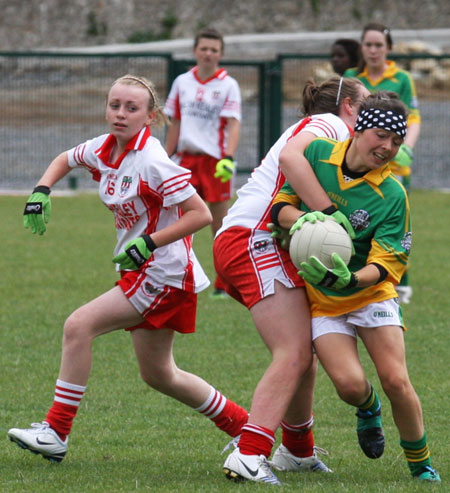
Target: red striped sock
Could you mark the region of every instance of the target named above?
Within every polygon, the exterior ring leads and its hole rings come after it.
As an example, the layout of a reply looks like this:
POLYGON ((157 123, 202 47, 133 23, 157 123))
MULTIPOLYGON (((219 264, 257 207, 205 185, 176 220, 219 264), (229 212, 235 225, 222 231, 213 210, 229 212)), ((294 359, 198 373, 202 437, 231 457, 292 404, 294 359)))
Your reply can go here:
POLYGON ((242 428, 241 437, 238 446, 241 453, 245 455, 263 455, 267 458, 270 454, 275 440, 274 432, 264 427, 248 423, 242 428))
POLYGON ((61 439, 65 440, 66 436, 70 434, 73 421, 77 413, 80 402, 84 394, 86 387, 62 381, 58 379, 56 383, 55 393, 53 405, 48 412, 45 421, 49 423, 50 427, 55 430, 61 439))
POLYGON ((282 443, 295 457, 309 457, 313 455, 314 451, 314 438, 312 430, 312 427, 314 420, 313 416, 311 419, 305 423, 296 425, 286 423, 284 420, 281 424, 282 430, 282 443))
POLYGON ((239 434, 243 426, 248 421, 248 412, 237 404, 229 400, 218 391, 212 387, 211 388, 210 395, 203 405, 196 409, 194 409, 213 421, 218 428, 233 437, 239 434))

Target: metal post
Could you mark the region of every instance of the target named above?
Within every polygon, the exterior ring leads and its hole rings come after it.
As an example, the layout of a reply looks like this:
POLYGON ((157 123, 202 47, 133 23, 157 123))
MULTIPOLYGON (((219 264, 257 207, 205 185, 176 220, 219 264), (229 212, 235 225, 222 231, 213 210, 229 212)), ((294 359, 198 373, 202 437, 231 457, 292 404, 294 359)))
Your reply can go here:
POLYGON ((268 129, 268 147, 274 144, 281 134, 282 103, 282 87, 281 80, 282 76, 281 63, 280 59, 270 62, 270 68, 268 72, 270 83, 270 87, 268 129))

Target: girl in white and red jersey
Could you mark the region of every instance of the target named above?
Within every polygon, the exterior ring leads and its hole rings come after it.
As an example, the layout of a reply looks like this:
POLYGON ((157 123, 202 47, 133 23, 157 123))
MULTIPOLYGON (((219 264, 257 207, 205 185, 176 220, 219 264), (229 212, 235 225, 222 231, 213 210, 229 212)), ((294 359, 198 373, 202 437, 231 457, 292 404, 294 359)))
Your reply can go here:
POLYGON ((224 283, 227 292, 249 309, 257 329, 272 355, 272 362, 259 382, 254 394, 248 423, 244 427, 237 447, 225 462, 224 471, 230 479, 240 478, 273 483, 279 483, 265 459, 269 457, 275 438, 274 434, 281 421, 283 433, 282 444, 275 453, 272 462, 274 467, 285 470, 314 470, 331 471, 316 456, 312 431, 312 406, 315 370, 311 347, 310 313, 303 282, 289 258, 288 252, 282 249, 272 236, 266 225, 270 222, 270 209, 272 200, 287 178, 294 188, 302 189, 304 201, 312 208, 334 216, 340 223, 349 224, 345 216, 339 215, 310 169, 305 169, 303 176, 298 173, 298 163, 304 159, 303 151, 314 138, 321 137, 344 140, 350 136, 358 112, 359 104, 369 92, 355 79, 332 78, 317 86, 310 80, 303 93, 304 118, 285 131, 252 174, 247 183, 237 193, 237 200, 230 209, 214 241, 215 268, 224 283), (289 413, 290 401, 304 403, 301 415, 289 413))
MULTIPOLYGON (((176 153, 174 160, 192 172, 192 183, 202 199, 207 202, 213 217, 211 225, 213 236, 217 232, 227 211, 232 192, 232 179, 235 166, 233 157, 237 149, 240 135, 241 105, 240 89, 236 80, 228 75, 225 69, 218 66, 224 50, 224 43, 222 35, 214 29, 205 29, 197 33, 194 42, 194 54, 197 64, 194 68, 176 78, 169 93, 164 110, 171 120, 166 142, 166 149, 170 157, 176 153)), ((224 293, 220 280, 215 278, 213 297, 222 298, 224 293)))
POLYGON ((164 118, 151 83, 144 78, 127 75, 115 81, 108 94, 106 116, 111 133, 95 138, 59 155, 50 165, 38 183, 25 208, 24 223, 33 233, 44 234, 50 211, 50 188, 76 167, 87 168, 99 183, 99 194, 102 201, 114 213, 117 238, 114 261, 121 276, 116 286, 78 309, 65 322, 61 365, 52 405, 43 423, 34 425, 29 429, 10 429, 8 435, 12 441, 52 461, 60 462, 66 454, 71 427, 87 385, 91 364, 91 345, 97 336, 123 328, 130 331, 142 377, 151 387, 191 407, 213 420, 216 425, 231 436, 236 436, 247 419, 248 413, 238 405, 230 401, 201 378, 179 369, 174 362, 173 345, 175 332, 190 333, 195 331, 197 293, 208 286, 209 282, 192 249, 192 234, 211 222, 211 213, 190 183, 190 172, 172 162, 158 140, 151 136, 150 124, 164 118))

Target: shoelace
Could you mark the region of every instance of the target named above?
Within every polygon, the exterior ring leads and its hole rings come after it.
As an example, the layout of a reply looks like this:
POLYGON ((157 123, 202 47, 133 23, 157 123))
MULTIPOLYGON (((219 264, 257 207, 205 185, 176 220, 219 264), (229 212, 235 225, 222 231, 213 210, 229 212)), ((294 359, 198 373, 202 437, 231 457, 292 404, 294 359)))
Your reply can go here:
POLYGON ((45 430, 49 428, 50 427, 48 423, 47 422, 43 422, 41 423, 32 423, 31 426, 33 428, 45 430))
POLYGON ((221 453, 221 455, 225 453, 228 450, 232 448, 234 449, 237 448, 240 438, 240 434, 231 439, 224 448, 221 453))
POLYGON ((314 453, 318 453, 327 456, 329 456, 329 452, 321 447, 315 446, 313 448, 314 453))
POLYGON ((431 475, 436 476, 437 474, 436 470, 434 469, 430 466, 424 466, 419 472, 417 475, 419 476, 424 473, 429 472, 431 475))
POLYGON ((259 464, 259 468, 264 472, 265 477, 261 478, 263 482, 279 484, 279 480, 278 479, 272 471, 265 457, 264 456, 260 456, 257 460, 259 464))

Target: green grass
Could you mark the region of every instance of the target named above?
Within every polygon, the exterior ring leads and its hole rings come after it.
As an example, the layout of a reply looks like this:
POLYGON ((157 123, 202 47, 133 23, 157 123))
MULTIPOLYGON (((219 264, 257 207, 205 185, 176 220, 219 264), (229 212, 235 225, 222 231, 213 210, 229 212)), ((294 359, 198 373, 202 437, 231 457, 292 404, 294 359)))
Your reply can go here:
MULTIPOLYGON (((95 195, 81 195, 69 198, 54 197, 52 217, 46 235, 38 237, 23 229, 21 216, 25 197, 0 197, 2 239, 0 261, 1 329, 0 434, 4 440, 0 455, 0 491, 5 492, 128 492, 137 491, 186 492, 267 491, 271 486, 251 483, 237 485, 226 480, 222 472, 225 456, 219 455, 228 439, 207 420, 190 409, 148 388, 140 379, 129 335, 122 331, 104 336, 95 341, 93 368, 87 391, 74 426, 68 456, 58 466, 22 450, 7 440, 6 432, 12 426, 27 427, 31 422, 42 420, 51 402, 60 359, 62 328, 65 318, 76 308, 110 287, 116 278, 111 261, 114 239, 112 216, 95 195)), ((450 194, 414 190, 411 195, 414 231, 411 277, 414 293, 412 304, 405 307, 407 356, 412 380, 422 401, 434 466, 440 471, 445 486, 449 478, 450 433, 449 429, 450 387, 448 350, 450 230, 448 220, 450 194)), ((336 472, 331 475, 309 474, 279 474, 285 491, 332 492, 416 492, 428 490, 434 486, 418 484, 410 478, 386 397, 382 393, 387 446, 384 456, 376 461, 365 459, 356 442, 354 411, 339 400, 328 378, 319 370, 316 393, 315 418, 316 443, 331 452, 326 462, 336 472)), ((175 350, 178 365, 203 377, 229 397, 249 408, 253 390, 269 361, 269 356, 258 336, 247 311, 232 300, 210 301, 209 290, 199 295, 197 334, 177 336, 175 350)), ((196 236, 195 251, 212 279, 211 232, 206 229, 196 236)), ((372 365, 363 351, 363 363, 372 382, 380 390, 372 365)))

